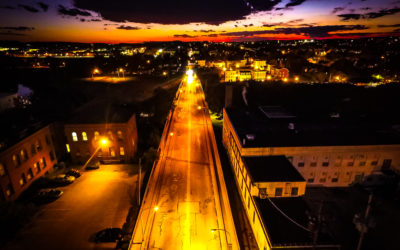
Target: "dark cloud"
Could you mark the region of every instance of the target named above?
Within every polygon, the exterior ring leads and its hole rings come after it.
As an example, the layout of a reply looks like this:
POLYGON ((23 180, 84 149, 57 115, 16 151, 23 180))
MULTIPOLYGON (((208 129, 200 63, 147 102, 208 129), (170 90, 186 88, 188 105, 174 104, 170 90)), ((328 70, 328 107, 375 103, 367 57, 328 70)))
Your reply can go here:
POLYGON ((346 8, 344 7, 337 7, 332 10, 332 14, 336 14, 336 13, 344 10, 346 8))
POLYGON ((112 5, 108 1, 88 0, 74 0, 75 8, 90 10, 100 13, 104 19, 117 22, 123 22, 127 21, 143 23, 177 24, 198 23, 204 23, 216 25, 229 21, 241 19, 255 11, 264 11, 271 10, 283 0, 250 0, 246 1, 240 0, 208 0, 185 2, 178 0, 164 1, 166 0, 147 0, 143 1, 113 0, 112 5))
POLYGON ((369 7, 363 7, 365 8, 360 8, 360 10, 364 11, 371 10, 371 8, 369 7))
POLYGON ((362 14, 341 14, 337 16, 341 18, 341 21, 356 20, 358 20, 363 17, 362 14))
POLYGON ((0 9, 11 9, 9 10, 17 9, 15 7, 7 5, 3 6, 0 6, 0 9))
POLYGON ((58 12, 60 15, 73 16, 93 16, 87 11, 86 11, 75 8, 68 9, 62 5, 59 5, 58 8, 58 12))
POLYGON ((138 30, 141 28, 134 26, 128 26, 122 25, 118 27, 115 29, 126 30, 138 30))
POLYGON ((195 38, 199 36, 193 36, 186 34, 175 34, 174 37, 189 38, 195 38))
POLYGON ((42 2, 39 2, 37 3, 41 9, 45 12, 48 10, 49 6, 49 5, 42 2))
POLYGON ((25 9, 25 10, 30 12, 35 13, 39 12, 39 11, 38 9, 31 6, 22 4, 18 4, 18 7, 25 9))
POLYGON ((290 2, 285 5, 286 8, 300 5, 307 0, 290 0, 290 2))
POLYGON ((400 12, 400 8, 396 7, 395 8, 387 9, 383 9, 377 12, 370 12, 363 14, 352 13, 346 14, 341 14, 337 16, 340 17, 342 21, 354 20, 365 19, 373 19, 389 15, 392 15, 400 12))
POLYGON ((312 37, 326 37, 330 36, 330 32, 346 31, 357 30, 363 30, 369 28, 363 25, 328 25, 324 26, 301 27, 295 28, 277 28, 273 30, 249 31, 232 32, 224 33, 223 35, 229 36, 248 37, 265 34, 292 34, 299 35, 303 34, 312 37))
POLYGON ((6 30, 21 31, 31 31, 35 29, 34 27, 20 26, 12 26, 14 27, 9 26, 7 27, 0 27, 0 30, 6 30))
POLYGON ((99 22, 103 20, 100 19, 90 19, 91 22, 99 22))
POLYGON ((80 19, 81 22, 85 22, 87 20, 83 18, 80 19))
POLYGON ((210 35, 206 35, 209 37, 218 37, 218 34, 208 34, 210 35))
POLYGON ((194 32, 198 32, 207 33, 214 32, 216 31, 211 29, 207 30, 201 29, 203 30, 194 30, 194 32))
POLYGON ((10 31, 8 32, 0 32, 0 36, 5 36, 3 35, 10 36, 25 36, 26 34, 12 32, 10 31))
POLYGON ((381 25, 377 25, 377 27, 383 27, 381 28, 390 27, 400 27, 400 22, 399 24, 395 24, 381 25))

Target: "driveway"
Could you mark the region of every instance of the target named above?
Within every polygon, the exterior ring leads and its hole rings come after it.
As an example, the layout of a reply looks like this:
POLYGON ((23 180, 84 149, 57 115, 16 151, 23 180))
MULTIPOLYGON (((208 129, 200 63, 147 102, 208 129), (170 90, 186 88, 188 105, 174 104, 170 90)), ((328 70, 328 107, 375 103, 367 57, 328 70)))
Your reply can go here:
POLYGON ((32 222, 23 229, 8 245, 5 249, 39 249, 43 250, 48 249, 63 249, 67 250, 76 249, 108 249, 115 248, 115 243, 104 243, 96 244, 89 240, 93 234, 107 227, 118 227, 122 228, 128 213, 131 203, 137 202, 133 199, 136 188, 136 167, 132 165, 101 165, 100 169, 92 171, 83 171, 83 175, 70 185, 59 189, 64 191, 64 195, 54 202, 43 206, 32 222))

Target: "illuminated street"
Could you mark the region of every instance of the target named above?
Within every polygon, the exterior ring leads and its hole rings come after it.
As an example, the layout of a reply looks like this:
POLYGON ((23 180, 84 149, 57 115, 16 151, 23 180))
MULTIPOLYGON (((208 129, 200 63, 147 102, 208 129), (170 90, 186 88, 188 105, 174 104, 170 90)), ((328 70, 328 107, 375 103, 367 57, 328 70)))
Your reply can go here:
POLYGON ((39 249, 46 250, 63 249, 67 250, 76 249, 115 249, 115 243, 97 243, 93 242, 92 235, 99 231, 109 227, 122 227, 124 223, 136 189, 136 181, 137 175, 131 174, 132 169, 132 165, 102 165, 99 170, 86 171, 73 183, 65 187, 60 188, 64 193, 59 199, 52 203, 43 206, 41 210, 35 217, 32 222, 26 226, 5 249, 39 249))
POLYGON ((222 214, 220 195, 217 190, 215 167, 213 163, 213 149, 209 139, 210 131, 210 121, 208 111, 205 106, 204 95, 200 84, 195 75, 189 72, 178 91, 178 96, 175 102, 176 106, 172 113, 172 117, 166 125, 160 147, 160 159, 154 169, 150 179, 148 189, 136 225, 130 249, 229 249, 230 245, 236 250, 236 236, 234 228, 229 224, 232 219, 229 215, 222 214))

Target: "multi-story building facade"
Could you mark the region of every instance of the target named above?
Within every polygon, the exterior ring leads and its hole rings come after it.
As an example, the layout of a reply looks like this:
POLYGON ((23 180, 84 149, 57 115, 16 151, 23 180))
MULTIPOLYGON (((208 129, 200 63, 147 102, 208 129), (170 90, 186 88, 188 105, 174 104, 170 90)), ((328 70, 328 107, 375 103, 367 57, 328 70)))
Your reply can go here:
POLYGON ((78 120, 74 119, 66 124, 65 124, 64 128, 66 140, 66 148, 71 157, 72 162, 83 164, 96 152, 95 158, 103 163, 112 162, 131 162, 137 150, 137 131, 135 114, 128 116, 121 116, 116 119, 112 119, 105 123, 103 119, 99 120, 93 119, 78 120), (104 139, 108 142, 104 144, 100 142, 104 139))
MULTIPOLYGON (((22 192, 28 188, 31 183, 52 169, 57 160, 55 153, 56 149, 54 140, 55 128, 53 124, 41 128, 32 133, 17 140, 15 144, 3 149, 0 153, 0 200, 11 201, 16 199, 22 192)), ((26 134, 28 130, 26 129, 22 134, 22 135, 26 134)))
POLYGON ((267 107, 244 112, 236 109, 224 109, 223 134, 223 142, 228 151, 236 150, 241 157, 252 156, 285 155, 304 178, 308 185, 316 185, 336 187, 344 187, 362 181, 364 176, 383 169, 389 169, 400 171, 400 138, 395 132, 381 128, 368 128, 365 123, 363 128, 343 126, 344 121, 329 120, 331 121, 305 123, 286 113, 270 112, 267 107))

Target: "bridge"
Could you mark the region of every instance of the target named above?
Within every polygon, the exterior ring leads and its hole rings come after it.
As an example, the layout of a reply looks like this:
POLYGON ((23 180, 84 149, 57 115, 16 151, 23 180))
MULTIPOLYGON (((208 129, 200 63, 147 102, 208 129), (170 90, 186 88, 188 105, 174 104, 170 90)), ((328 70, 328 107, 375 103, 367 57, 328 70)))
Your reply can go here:
POLYGON ((165 250, 196 249, 240 249, 232 216, 216 143, 209 113, 200 81, 192 70, 188 70, 182 81, 171 109, 164 129, 159 148, 159 158, 153 167, 138 215, 130 244, 128 249, 161 249, 165 250))

